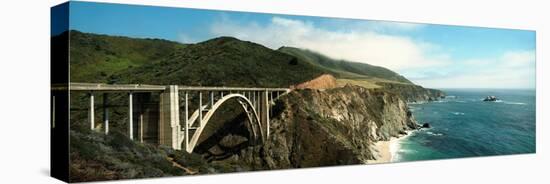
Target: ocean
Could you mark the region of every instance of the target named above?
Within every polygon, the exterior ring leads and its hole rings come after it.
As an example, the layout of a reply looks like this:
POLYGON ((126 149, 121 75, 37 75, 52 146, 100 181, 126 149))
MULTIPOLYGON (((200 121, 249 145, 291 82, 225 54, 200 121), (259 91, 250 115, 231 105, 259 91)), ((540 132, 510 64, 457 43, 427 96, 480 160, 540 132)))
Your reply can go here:
POLYGON ((414 132, 399 141, 394 149, 393 162, 424 160, 486 156, 531 153, 536 153, 536 95, 534 90, 520 90, 456 89, 443 90, 449 96, 441 101, 412 104, 408 104, 417 121, 421 124, 426 122, 430 124, 431 128, 414 132), (484 102, 483 98, 491 95, 497 96, 500 100, 493 102, 484 102))

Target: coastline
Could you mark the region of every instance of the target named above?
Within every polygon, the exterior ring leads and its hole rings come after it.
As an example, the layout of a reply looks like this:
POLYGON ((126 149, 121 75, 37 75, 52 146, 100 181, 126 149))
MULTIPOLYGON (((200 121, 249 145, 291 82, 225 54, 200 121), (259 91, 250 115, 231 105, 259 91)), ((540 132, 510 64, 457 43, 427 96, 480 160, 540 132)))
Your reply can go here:
POLYGON ((375 155, 376 159, 374 160, 367 160, 366 164, 390 163, 396 161, 398 157, 397 156, 397 152, 399 151, 400 147, 400 142, 405 138, 411 135, 417 130, 411 130, 406 132, 408 133, 399 137, 393 137, 389 139, 391 140, 385 141, 377 141, 373 147, 375 151, 375 155))

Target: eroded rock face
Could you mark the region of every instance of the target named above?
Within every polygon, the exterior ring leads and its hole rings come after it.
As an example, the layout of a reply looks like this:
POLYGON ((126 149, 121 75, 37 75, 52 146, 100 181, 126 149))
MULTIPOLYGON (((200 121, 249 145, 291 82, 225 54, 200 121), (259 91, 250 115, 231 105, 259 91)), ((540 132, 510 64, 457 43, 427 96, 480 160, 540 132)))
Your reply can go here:
POLYGON ((304 82, 294 86, 291 86, 291 88, 296 89, 329 89, 334 88, 337 86, 336 79, 335 77, 329 74, 324 74, 322 75, 309 81, 304 82))
POLYGON ((251 147, 242 150, 234 159, 253 165, 257 168, 273 169, 310 167, 364 163, 368 160, 375 160, 373 146, 376 141, 387 140, 403 131, 418 128, 405 102, 397 95, 380 90, 372 89, 366 89, 361 87, 348 85, 344 87, 326 90, 315 90, 307 89, 294 91, 278 100, 276 105, 273 109, 273 116, 271 120, 271 137, 261 146, 251 147))
POLYGON ((384 82, 375 83, 381 86, 388 91, 396 94, 402 97, 405 101, 410 102, 432 101, 436 101, 440 99, 445 97, 445 92, 435 89, 424 88, 418 85, 404 84, 384 82))

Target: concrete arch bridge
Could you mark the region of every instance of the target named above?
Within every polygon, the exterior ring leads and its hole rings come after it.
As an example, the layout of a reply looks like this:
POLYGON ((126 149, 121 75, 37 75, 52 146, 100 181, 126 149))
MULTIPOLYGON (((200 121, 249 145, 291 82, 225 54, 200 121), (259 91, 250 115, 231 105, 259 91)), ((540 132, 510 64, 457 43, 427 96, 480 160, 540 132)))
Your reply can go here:
MULTIPOLYGON (((100 107, 103 111, 103 130, 105 134, 109 134, 109 100, 108 95, 112 93, 123 93, 128 95, 128 135, 130 139, 144 142, 144 137, 156 137, 155 142, 159 144, 169 146, 176 150, 184 150, 190 153, 194 150, 205 127, 211 121, 213 115, 226 103, 231 100, 236 100, 247 116, 252 138, 259 141, 265 141, 270 135, 269 113, 274 100, 289 92, 289 88, 257 88, 235 87, 203 87, 170 85, 166 86, 133 84, 107 84, 85 83, 69 83, 68 88, 52 86, 52 117, 55 117, 56 101, 56 92, 62 93, 63 91, 87 93, 89 101, 88 112, 88 121, 92 130, 96 129, 96 114, 95 97, 102 94, 103 103, 100 107), (145 108, 142 104, 151 103, 151 98, 145 98, 152 93, 160 93, 159 102, 152 102, 158 104, 154 110, 145 108), (191 95, 198 97, 198 101, 189 99, 191 95)), ((54 120, 52 126, 55 127, 55 118, 51 118, 54 120)))

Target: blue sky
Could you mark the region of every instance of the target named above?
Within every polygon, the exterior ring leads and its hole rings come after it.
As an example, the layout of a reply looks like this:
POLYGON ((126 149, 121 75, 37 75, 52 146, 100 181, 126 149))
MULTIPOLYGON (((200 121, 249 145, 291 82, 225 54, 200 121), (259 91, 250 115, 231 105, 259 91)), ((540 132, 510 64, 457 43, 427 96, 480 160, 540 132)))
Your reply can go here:
POLYGON ((317 51, 336 59, 342 59, 387 67, 403 75, 416 83, 427 87, 440 88, 535 88, 535 31, 499 29, 377 21, 282 15, 160 7, 78 2, 72 1, 70 11, 70 29, 86 32, 144 38, 159 38, 186 43, 194 43, 220 36, 233 36, 241 39, 255 42, 274 49, 283 46, 299 47, 317 51))

